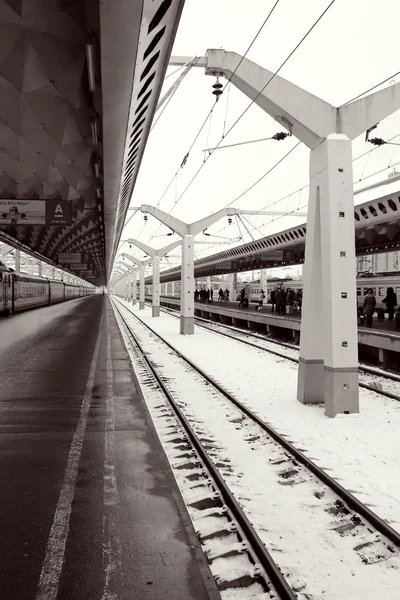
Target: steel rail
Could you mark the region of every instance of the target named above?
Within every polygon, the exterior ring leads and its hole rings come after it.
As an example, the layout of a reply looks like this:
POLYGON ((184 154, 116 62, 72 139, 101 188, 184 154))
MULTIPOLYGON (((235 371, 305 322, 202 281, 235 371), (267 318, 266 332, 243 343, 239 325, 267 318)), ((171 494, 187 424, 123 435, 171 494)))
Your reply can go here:
POLYGON ((321 481, 339 496, 349 507, 360 515, 376 528, 375 529, 385 536, 397 546, 400 547, 400 533, 394 529, 385 521, 354 496, 339 483, 318 466, 310 459, 259 417, 250 409, 243 404, 231 394, 222 386, 196 365, 188 358, 174 347, 158 333, 153 330, 149 325, 145 323, 136 315, 130 311, 132 315, 155 335, 168 347, 177 355, 181 358, 194 370, 205 379, 216 389, 229 400, 247 416, 255 422, 296 459, 307 468, 321 481))
MULTIPOLYGON (((118 307, 115 307, 119 314, 150 370, 169 403, 195 449, 211 475, 220 491, 222 498, 241 528, 259 561, 279 594, 282 600, 297 600, 297 596, 287 582, 280 569, 271 556, 264 544, 235 498, 227 485, 205 450, 162 379, 156 368, 136 336, 132 331, 118 307)), ((140 319, 134 315, 139 322, 165 343, 182 358, 187 361, 184 357, 140 319)), ((196 367, 195 369, 198 373, 204 376, 196 367)))

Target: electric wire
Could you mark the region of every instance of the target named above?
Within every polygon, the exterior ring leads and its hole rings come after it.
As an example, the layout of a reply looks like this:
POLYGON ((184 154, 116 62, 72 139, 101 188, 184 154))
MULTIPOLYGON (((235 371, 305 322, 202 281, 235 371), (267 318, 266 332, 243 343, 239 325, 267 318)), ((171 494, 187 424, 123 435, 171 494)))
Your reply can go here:
POLYGON ((399 71, 394 74, 375 85, 374 86, 359 94, 350 100, 339 106, 338 108, 341 108, 351 103, 364 96, 378 87, 391 80, 398 75, 400 75, 400 71, 399 71))
MULTIPOLYGON (((204 162, 200 166, 179 197, 176 204, 181 200, 193 183, 205 165, 214 153, 221 143, 229 134, 244 116, 275 77, 282 69, 318 24, 328 11, 332 7, 336 0, 331 0, 331 1, 315 22, 308 30, 297 44, 257 94, 228 130, 223 138, 220 139, 216 146, 212 149, 204 162)), ((243 55, 242 60, 245 59, 243 55)))
MULTIPOLYGON (((240 65, 255 42, 262 30, 264 28, 278 4, 279 4, 280 0, 276 0, 275 3, 260 27, 238 64, 226 83, 223 89, 224 90, 230 82, 240 65)), ((202 131, 208 119, 212 114, 216 106, 217 102, 215 101, 199 131, 186 154, 187 155, 189 154, 194 145, 202 131)), ((181 165, 177 170, 168 186, 155 206, 158 207, 163 198, 167 192, 171 184, 175 177, 179 172, 181 168, 181 165)), ((175 206, 179 202, 180 198, 179 196, 174 205, 168 214, 170 214, 175 206)))

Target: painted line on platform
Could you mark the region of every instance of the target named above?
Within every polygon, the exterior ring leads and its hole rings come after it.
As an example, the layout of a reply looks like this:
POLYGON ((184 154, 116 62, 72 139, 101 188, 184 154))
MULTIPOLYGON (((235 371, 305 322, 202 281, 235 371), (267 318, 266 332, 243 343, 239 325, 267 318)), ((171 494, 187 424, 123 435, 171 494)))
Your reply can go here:
POLYGON ((107 385, 106 408, 105 443, 104 465, 103 528, 103 561, 105 572, 105 580, 103 592, 101 600, 117 600, 118 596, 115 590, 115 574, 118 573, 121 562, 121 556, 120 541, 117 533, 117 528, 114 522, 114 510, 117 503, 118 493, 115 468, 116 456, 115 429, 115 414, 113 380, 113 369, 111 349, 110 329, 109 318, 107 313, 107 356, 106 363, 107 385))
POLYGON ((99 328, 95 347, 80 411, 79 419, 70 448, 69 456, 53 521, 49 536, 36 595, 36 600, 56 600, 58 593, 59 583, 61 575, 69 529, 70 518, 76 483, 78 469, 92 396, 101 338, 103 320, 102 316, 99 328))

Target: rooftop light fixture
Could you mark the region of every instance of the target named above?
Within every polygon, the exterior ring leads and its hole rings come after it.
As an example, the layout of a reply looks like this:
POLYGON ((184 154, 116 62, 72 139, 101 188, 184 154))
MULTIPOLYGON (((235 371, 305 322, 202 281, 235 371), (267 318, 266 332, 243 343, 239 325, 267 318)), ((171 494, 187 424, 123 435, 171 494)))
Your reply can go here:
POLYGON ((86 43, 86 56, 87 62, 88 78, 89 88, 90 92, 94 92, 96 84, 95 83, 94 59, 94 47, 92 43, 86 43))

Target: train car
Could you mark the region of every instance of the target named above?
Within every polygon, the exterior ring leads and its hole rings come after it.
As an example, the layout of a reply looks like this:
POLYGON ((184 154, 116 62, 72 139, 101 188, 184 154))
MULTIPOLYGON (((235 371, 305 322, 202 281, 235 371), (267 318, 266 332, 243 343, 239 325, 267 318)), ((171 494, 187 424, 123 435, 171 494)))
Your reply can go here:
POLYGON ((5 316, 10 315, 12 310, 13 294, 12 276, 7 267, 0 261, 0 316, 5 316))
POLYGON ((12 273, 13 291, 12 313, 15 314, 30 309, 49 305, 49 281, 44 278, 12 273))
POLYGON ((60 281, 53 280, 49 280, 50 292, 49 304, 53 305, 57 303, 63 302, 66 300, 65 293, 65 286, 64 282, 60 281))
MULTIPOLYGON (((356 279, 357 291, 357 301, 359 306, 361 306, 368 289, 372 289, 377 301, 376 308, 386 309, 382 301, 386 295, 388 287, 392 287, 397 297, 397 303, 400 304, 400 276, 380 276, 378 277, 361 277, 356 279)), ((283 285, 284 289, 303 290, 303 280, 288 280, 283 285)), ((250 301, 257 302, 261 289, 260 283, 250 284, 250 301)), ((268 303, 272 289, 279 287, 273 282, 268 282, 266 299, 268 303)))
MULTIPOLYGON (((386 295, 388 287, 392 287, 397 297, 397 304, 400 305, 400 276, 391 274, 367 277, 358 277, 356 281, 357 289, 357 301, 359 306, 363 305, 364 298, 369 288, 372 288, 374 294, 377 302, 376 309, 384 309, 386 308, 382 301, 386 295)), ((269 303, 271 291, 278 287, 283 286, 285 290, 290 288, 297 292, 299 290, 303 290, 303 281, 287 279, 278 283, 272 280, 267 282, 267 290, 263 289, 266 294, 266 302, 269 303)), ((237 286, 237 295, 232 300, 239 299, 240 290, 245 287, 248 292, 250 302, 258 302, 261 289, 261 283, 244 283, 237 286)), ((167 283, 167 288, 166 295, 180 297, 180 281, 174 283, 174 289, 172 294, 172 283, 167 283)), ((214 294, 221 286, 224 290, 228 284, 224 283, 213 283, 214 294)), ((151 296, 152 292, 152 285, 145 285, 145 292, 146 296, 151 296)))
POLYGON ((71 299, 94 294, 97 289, 93 286, 87 285, 79 286, 45 278, 22 274, 18 274, 9 269, 0 260, 0 316, 5 316, 18 313, 38 307, 47 306, 65 301, 71 299))

